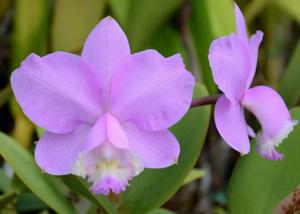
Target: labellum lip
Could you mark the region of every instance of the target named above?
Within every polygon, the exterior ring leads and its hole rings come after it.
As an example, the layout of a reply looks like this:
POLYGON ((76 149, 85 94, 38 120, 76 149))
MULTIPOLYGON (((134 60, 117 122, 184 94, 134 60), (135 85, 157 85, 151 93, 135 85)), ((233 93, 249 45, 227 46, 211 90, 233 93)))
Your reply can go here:
POLYGON ((139 158, 132 154, 129 150, 125 149, 120 149, 116 148, 109 142, 105 142, 98 147, 90 151, 81 153, 78 158, 73 168, 73 174, 81 176, 86 177, 88 181, 92 183, 91 191, 96 194, 103 194, 107 195, 111 192, 118 194, 126 189, 128 185, 128 181, 133 177, 137 175, 143 170, 143 166, 139 158))

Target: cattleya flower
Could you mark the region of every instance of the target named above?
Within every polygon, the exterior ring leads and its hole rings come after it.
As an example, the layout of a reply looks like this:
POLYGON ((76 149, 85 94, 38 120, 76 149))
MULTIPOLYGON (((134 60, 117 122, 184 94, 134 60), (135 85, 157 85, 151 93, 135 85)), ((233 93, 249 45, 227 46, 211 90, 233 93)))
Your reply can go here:
POLYGON ((236 33, 228 36, 224 36, 213 41, 210 47, 209 54, 209 61, 213 73, 213 77, 220 90, 224 93, 218 100, 215 107, 215 120, 216 126, 220 134, 227 143, 234 149, 243 154, 249 153, 250 147, 249 136, 255 137, 255 132, 246 124, 244 113, 244 108, 252 112, 261 124, 262 130, 256 135, 256 151, 263 157, 270 160, 278 160, 282 159, 283 155, 279 153, 275 149, 292 130, 297 121, 292 120, 288 110, 284 102, 278 93, 270 87, 262 86, 257 86, 250 89, 249 88, 254 76, 256 68, 258 55, 258 49, 263 37, 263 33, 258 31, 248 39, 244 18, 238 6, 235 4, 236 28, 236 33))
POLYGON ((168 128, 177 122, 187 111, 191 103, 195 79, 185 68, 180 55, 174 55, 166 59, 153 49, 131 54, 127 38, 121 28, 113 18, 107 17, 96 26, 88 37, 80 56, 64 52, 56 52, 42 57, 32 54, 25 59, 19 68, 14 71, 11 77, 11 83, 16 98, 26 115, 35 123, 46 130, 36 146, 35 153, 36 162, 43 171, 55 175, 75 174, 84 177, 92 184, 91 191, 97 194, 108 194, 112 191, 117 194, 125 189, 130 179, 137 175, 145 168, 164 168, 176 163, 180 150, 179 144, 168 128))

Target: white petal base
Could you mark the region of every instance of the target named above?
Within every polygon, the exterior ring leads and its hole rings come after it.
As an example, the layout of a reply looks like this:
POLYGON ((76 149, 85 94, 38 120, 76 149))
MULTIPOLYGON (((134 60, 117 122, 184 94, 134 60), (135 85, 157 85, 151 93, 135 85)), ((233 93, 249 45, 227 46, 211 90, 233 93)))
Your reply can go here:
POLYGON ((271 160, 280 160, 283 158, 283 154, 278 153, 275 148, 279 146, 282 142, 289 134, 289 133, 293 131, 293 127, 299 122, 295 120, 289 120, 285 125, 281 132, 276 136, 272 138, 265 136, 264 132, 260 131, 257 135, 256 140, 256 149, 259 154, 266 159, 271 160))
POLYGON ((77 159, 76 163, 73 167, 72 174, 80 176, 87 179, 88 181, 92 183, 91 191, 96 194, 102 194, 107 195, 111 192, 118 194, 125 190, 128 185, 128 181, 132 179, 132 177, 137 176, 143 169, 143 165, 139 158, 126 149, 121 149, 115 148, 110 142, 106 142, 91 151, 86 152, 82 152, 77 159))

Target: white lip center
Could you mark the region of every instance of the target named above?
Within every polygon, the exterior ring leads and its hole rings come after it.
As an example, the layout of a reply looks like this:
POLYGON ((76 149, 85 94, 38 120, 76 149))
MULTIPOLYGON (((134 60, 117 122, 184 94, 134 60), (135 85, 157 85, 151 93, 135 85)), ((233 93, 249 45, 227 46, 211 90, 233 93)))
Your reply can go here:
POLYGON ((74 174, 86 178, 89 182, 93 184, 91 188, 94 193, 99 194, 107 194, 111 191, 118 193, 125 190, 129 180, 133 177, 137 175, 143 170, 143 166, 139 158, 131 153, 128 149, 121 149, 115 148, 110 142, 105 142, 98 147, 90 151, 82 152, 77 159, 77 160, 73 167, 72 174, 74 174))

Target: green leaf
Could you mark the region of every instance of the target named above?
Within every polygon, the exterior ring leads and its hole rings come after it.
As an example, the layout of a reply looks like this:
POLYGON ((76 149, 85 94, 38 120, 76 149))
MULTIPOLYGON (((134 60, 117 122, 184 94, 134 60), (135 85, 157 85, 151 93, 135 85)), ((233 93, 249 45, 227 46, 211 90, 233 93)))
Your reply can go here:
POLYGON ((205 84, 208 88, 209 92, 212 94, 217 91, 216 85, 214 83, 209 65, 208 58, 208 53, 209 47, 211 42, 218 37, 229 34, 235 31, 235 20, 234 15, 233 4, 231 0, 192 0, 192 8, 191 27, 193 39, 195 44, 199 63, 201 67, 201 75, 205 84))
POLYGON ((20 194, 17 201, 16 206, 18 213, 31 212, 40 210, 48 208, 46 204, 44 203, 38 198, 33 194, 30 192, 24 192, 20 194))
MULTIPOLYGON (((269 161, 262 158, 256 153, 255 148, 252 148, 250 154, 243 157, 239 160, 234 170, 230 180, 228 192, 228 201, 229 213, 236 214, 244 213, 245 214, 260 214, 271 213, 278 203, 297 187, 300 183, 300 171, 299 166, 300 146, 299 142, 300 136, 300 127, 298 124, 295 129, 281 145, 279 149, 284 155, 283 161, 269 161)), ((291 109, 292 118, 295 119, 300 120, 300 108, 291 109)))
POLYGON ((180 36, 179 32, 178 32, 170 26, 166 26, 165 28, 161 30, 159 34, 152 39, 149 45, 145 46, 146 49, 154 49, 161 53, 163 56, 168 57, 175 54, 180 53, 183 58, 186 67, 190 67, 188 65, 190 64, 186 50, 183 46, 180 36))
POLYGON ((119 22, 122 26, 124 26, 126 25, 126 21, 128 16, 130 7, 132 0, 108 0, 108 2, 112 10, 113 15, 119 22))
POLYGON ((195 169, 191 170, 185 179, 183 185, 187 184, 205 176, 205 171, 201 169, 195 169))
POLYGON ((6 135, 0 132, 0 153, 3 157, 13 169, 14 171, 20 178, 28 187, 29 189, 54 210, 59 213, 66 214, 70 213, 74 213, 74 209, 70 203, 50 185, 46 177, 36 165, 32 155, 17 143, 13 139, 6 135))
MULTIPOLYGON (((138 176, 131 181, 130 185, 121 198, 121 203, 119 209, 122 213, 139 214, 144 213, 160 206, 173 196, 182 185, 186 177, 196 162, 200 154, 202 146, 206 136, 210 117, 210 109, 209 105, 204 107, 196 108, 191 109, 181 121, 172 128, 172 130, 180 143, 181 147, 181 153, 177 164, 165 169, 146 169, 138 176)), ((202 97, 207 95, 207 89, 203 86, 196 86, 196 93, 200 93, 202 97)))
POLYGON ((2 195, 0 195, 0 211, 2 207, 3 209, 7 204, 12 203, 15 198, 17 197, 17 193, 14 191, 10 192, 9 192, 2 195))
POLYGON ((129 8, 130 13, 128 13, 125 25, 125 29, 131 45, 132 50, 135 51, 141 50, 151 39, 158 31, 163 25, 165 23, 169 20, 174 12, 178 9, 182 2, 182 0, 131 0, 130 9, 129 8))
POLYGON ((51 37, 52 43, 52 49, 55 51, 59 50, 76 52, 80 52, 85 40, 90 32, 100 20, 103 15, 105 7, 105 0, 76 0, 78 1, 70 0, 60 0, 55 2, 56 3, 54 9, 52 31, 51 37))
POLYGON ((148 213, 149 214, 175 214, 175 213, 169 210, 162 208, 158 208, 160 209, 156 209, 148 213))
POLYGON ((300 86, 299 82, 300 76, 300 40, 299 40, 291 59, 290 60, 287 68, 283 75, 282 81, 279 90, 279 92, 282 96, 289 107, 293 106, 296 104, 300 97, 300 86))
POLYGON ((275 3, 279 6, 278 7, 283 9, 289 14, 300 24, 300 15, 299 11, 300 7, 300 1, 298 0, 275 0, 274 3, 275 3))
POLYGON ((12 47, 11 64, 12 68, 18 67, 20 63, 26 56, 32 52, 39 54, 45 54, 46 52, 47 38, 49 22, 50 2, 49 0, 15 0, 14 21, 14 26, 12 36, 12 47))
POLYGON ((98 196, 93 195, 89 189, 89 188, 86 182, 82 179, 78 177, 72 175, 68 175, 66 176, 62 176, 62 179, 65 184, 73 191, 83 196, 98 207, 104 212, 110 214, 117 214, 117 212, 114 206, 109 200, 109 199, 102 195, 98 196))
POLYGON ((0 191, 5 192, 7 192, 9 190, 11 182, 11 180, 5 172, 1 169, 0 170, 0 191))

